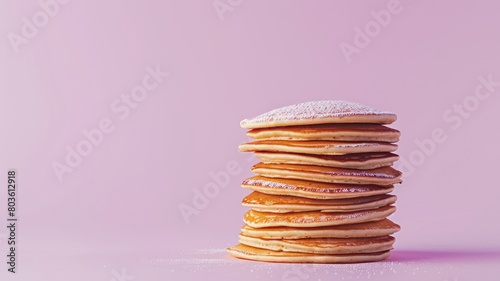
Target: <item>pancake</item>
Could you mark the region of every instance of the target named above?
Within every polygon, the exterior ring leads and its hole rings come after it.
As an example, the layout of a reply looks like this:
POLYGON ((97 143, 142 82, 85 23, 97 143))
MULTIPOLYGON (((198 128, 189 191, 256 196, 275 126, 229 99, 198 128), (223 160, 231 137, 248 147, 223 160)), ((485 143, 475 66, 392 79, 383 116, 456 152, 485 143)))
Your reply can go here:
POLYGON ((399 141, 400 133, 399 131, 382 125, 374 124, 321 124, 319 125, 292 126, 284 127, 278 127, 253 129, 247 132, 247 136, 248 136, 256 140, 293 140, 297 141, 308 140, 322 140, 345 141, 361 142, 368 141, 389 142, 391 143, 399 141))
POLYGON ((271 164, 259 163, 250 168, 253 172, 261 176, 279 178, 286 178, 313 181, 333 183, 365 184, 386 185, 390 185, 401 182, 401 172, 391 167, 385 167, 368 170, 345 169, 339 168, 305 165, 279 164, 271 164))
POLYGON ((341 255, 325 255, 317 254, 295 253, 262 249, 256 248, 241 244, 239 244, 226 250, 233 256, 238 258, 257 261, 270 262, 297 263, 352 263, 371 262, 380 261, 386 259, 390 256, 390 252, 386 251, 375 253, 365 253, 341 255))
POLYGON ((395 203, 397 199, 395 195, 377 195, 368 197, 364 197, 341 199, 313 199, 293 196, 279 195, 271 195, 253 191, 254 192, 243 199, 243 205, 251 208, 256 211, 263 212, 285 213, 292 212, 317 211, 330 212, 348 212, 353 211, 374 209, 395 203))
POLYGON ((249 152, 264 151, 275 152, 296 153, 322 155, 340 155, 356 153, 383 152, 392 152, 397 149, 397 145, 385 142, 350 142, 328 141, 295 141, 273 140, 265 140, 261 141, 255 141, 239 145, 239 149, 243 152, 249 152))
POLYGON ((367 253, 386 251, 391 250, 395 240, 393 236, 388 236, 364 238, 318 238, 296 239, 291 240, 283 239, 278 240, 274 239, 267 239, 250 237, 243 234, 239 236, 239 243, 249 246, 264 249, 289 252, 317 254, 344 254, 367 253))
POLYGON ((255 154, 263 163, 280 164, 280 163, 287 164, 297 164, 312 165, 343 168, 354 169, 373 169, 381 167, 389 166, 399 159, 398 155, 391 153, 363 153, 340 155, 323 155, 301 154, 293 153, 271 152, 260 152, 255 152, 255 154))
POLYGON ((336 123, 369 123, 388 124, 392 123, 397 119, 396 115, 390 112, 380 111, 367 106, 356 103, 336 100, 327 100, 323 101, 316 101, 308 102, 287 106, 273 110, 255 117, 243 120, 240 123, 241 127, 249 129, 274 127, 281 126, 291 126, 336 123))
POLYGON ((307 228, 295 227, 277 227, 255 228, 246 225, 241 228, 241 233, 248 236, 267 239, 292 239, 315 238, 344 238, 367 237, 373 237, 391 235, 399 231, 401 227, 388 219, 382 219, 384 220, 356 224, 319 227, 311 227, 307 228))
POLYGON ((385 194, 393 191, 394 187, 392 186, 365 185, 343 184, 338 184, 315 182, 301 180, 289 179, 268 178, 259 176, 255 176, 243 181, 242 187, 268 194, 281 195, 287 195, 319 199, 335 199, 361 197, 385 194))
POLYGON ((371 221, 376 221, 384 219, 396 211, 396 207, 392 206, 387 206, 376 209, 351 212, 322 212, 318 211, 285 213, 273 213, 261 212, 250 210, 244 215, 244 222, 248 225, 255 228, 283 226, 292 227, 316 227, 359 223, 371 221))

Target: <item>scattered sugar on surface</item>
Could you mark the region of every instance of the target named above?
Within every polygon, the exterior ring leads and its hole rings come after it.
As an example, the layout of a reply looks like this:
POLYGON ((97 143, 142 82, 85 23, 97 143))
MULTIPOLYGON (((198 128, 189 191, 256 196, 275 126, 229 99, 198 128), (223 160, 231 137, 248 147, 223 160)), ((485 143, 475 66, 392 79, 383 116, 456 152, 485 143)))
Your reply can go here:
POLYGON ((197 249, 180 253, 172 253, 169 257, 153 258, 141 258, 139 262, 156 270, 194 272, 202 273, 207 272, 230 274, 247 274, 253 278, 267 280, 272 277, 278 280, 296 280, 292 278, 303 276, 308 276, 307 280, 324 280, 325 276, 334 277, 335 280, 361 280, 372 279, 379 280, 388 279, 392 280, 396 276, 404 278, 412 276, 426 277, 433 276, 439 276, 446 278, 446 274, 457 270, 456 266, 448 263, 438 263, 431 261, 394 261, 388 260, 380 262, 352 264, 295 264, 259 262, 242 260, 231 257, 224 248, 208 248, 204 249, 197 249))
POLYGON ((247 268, 251 272, 265 272, 269 273, 273 272, 277 264, 251 262, 230 257, 226 250, 222 248, 210 248, 206 249, 197 249, 191 252, 186 252, 178 254, 174 257, 148 258, 143 258, 139 261, 145 265, 150 265, 156 268, 175 268, 194 272, 203 271, 211 271, 215 272, 230 271, 239 271, 243 268, 247 268))
POLYGON ((193 252, 195 254, 216 254, 227 253, 226 249, 220 248, 210 248, 206 249, 198 249, 193 252))

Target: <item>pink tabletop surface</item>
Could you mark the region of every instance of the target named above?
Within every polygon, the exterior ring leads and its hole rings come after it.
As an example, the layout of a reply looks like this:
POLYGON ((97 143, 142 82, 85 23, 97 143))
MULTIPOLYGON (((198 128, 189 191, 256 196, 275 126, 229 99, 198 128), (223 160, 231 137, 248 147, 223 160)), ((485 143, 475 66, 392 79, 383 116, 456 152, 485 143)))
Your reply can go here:
POLYGON ((500 185, 497 181, 500 137, 500 2, 443 0, 311 1, 286 0, 134 1, 31 0, 27 1, 0 1, 0 125, 0 171, 3 175, 0 194, 0 280, 369 280, 500 280, 500 185), (395 166, 404 172, 404 184, 396 186, 397 212, 390 218, 402 226, 392 255, 387 261, 367 264, 338 265, 273 264, 244 261, 230 257, 223 249, 236 244, 245 210, 240 201, 248 193, 239 183, 251 175, 250 168, 256 159, 238 151, 237 145, 248 140, 238 121, 281 106, 312 100, 345 99, 396 113, 399 119, 391 126, 402 131, 398 152, 402 159, 395 166), (16 274, 8 272, 9 239, 7 171, 16 169, 16 274))

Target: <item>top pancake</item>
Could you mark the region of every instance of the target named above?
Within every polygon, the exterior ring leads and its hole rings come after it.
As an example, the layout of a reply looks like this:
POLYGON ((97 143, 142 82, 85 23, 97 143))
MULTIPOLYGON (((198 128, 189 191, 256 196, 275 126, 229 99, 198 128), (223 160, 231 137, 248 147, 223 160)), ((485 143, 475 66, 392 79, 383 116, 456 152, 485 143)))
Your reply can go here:
POLYGON ((246 135, 256 140, 292 140, 296 141, 319 140, 348 141, 355 141, 360 142, 367 141, 388 142, 392 143, 398 141, 400 136, 400 131, 377 124, 320 124, 316 125, 292 126, 280 127, 251 129, 246 135))
POLYGON ((380 111, 367 106, 356 103, 336 100, 327 100, 323 101, 316 101, 308 102, 287 106, 269 111, 253 118, 245 119, 240 122, 241 127, 249 129, 283 126, 310 125, 317 124, 340 123, 365 123, 388 124, 392 123, 397 119, 396 115, 390 112, 380 111))

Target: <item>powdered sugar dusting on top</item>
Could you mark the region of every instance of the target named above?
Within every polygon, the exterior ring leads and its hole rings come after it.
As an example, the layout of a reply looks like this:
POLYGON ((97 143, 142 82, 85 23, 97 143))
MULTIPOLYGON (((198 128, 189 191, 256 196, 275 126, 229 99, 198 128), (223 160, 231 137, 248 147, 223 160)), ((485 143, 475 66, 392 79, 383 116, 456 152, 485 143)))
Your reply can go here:
POLYGON ((259 124, 276 123, 285 123, 300 120, 305 120, 329 118, 340 118, 348 116, 386 115, 390 115, 395 119, 396 116, 393 113, 380 111, 367 106, 352 102, 337 100, 326 100, 324 101, 315 101, 302 103, 288 106, 272 110, 259 116, 241 121, 240 125, 245 128, 259 127, 259 124))

